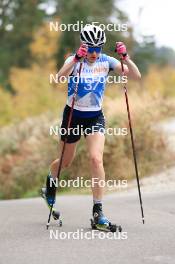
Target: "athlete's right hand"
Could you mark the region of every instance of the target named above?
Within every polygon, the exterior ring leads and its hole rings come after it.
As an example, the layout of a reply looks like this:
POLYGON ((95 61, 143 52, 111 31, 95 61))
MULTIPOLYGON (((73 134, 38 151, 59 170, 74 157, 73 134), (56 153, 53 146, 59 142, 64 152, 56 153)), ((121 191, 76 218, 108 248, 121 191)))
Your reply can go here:
POLYGON ((74 61, 77 62, 82 58, 86 57, 88 49, 88 45, 86 44, 81 44, 81 45, 77 51, 75 57, 74 56, 74 61))

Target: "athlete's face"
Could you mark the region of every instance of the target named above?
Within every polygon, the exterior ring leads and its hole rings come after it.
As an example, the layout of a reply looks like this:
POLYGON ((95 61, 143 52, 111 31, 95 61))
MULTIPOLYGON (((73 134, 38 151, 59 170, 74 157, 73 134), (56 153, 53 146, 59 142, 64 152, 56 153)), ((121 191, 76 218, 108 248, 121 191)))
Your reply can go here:
POLYGON ((93 53, 89 53, 88 51, 87 56, 87 60, 92 63, 96 61, 99 56, 100 53, 98 53, 94 51, 93 53))
POLYGON ((88 50, 87 56, 87 60, 91 63, 95 62, 99 56, 101 51, 101 48, 99 47, 89 47, 88 50))

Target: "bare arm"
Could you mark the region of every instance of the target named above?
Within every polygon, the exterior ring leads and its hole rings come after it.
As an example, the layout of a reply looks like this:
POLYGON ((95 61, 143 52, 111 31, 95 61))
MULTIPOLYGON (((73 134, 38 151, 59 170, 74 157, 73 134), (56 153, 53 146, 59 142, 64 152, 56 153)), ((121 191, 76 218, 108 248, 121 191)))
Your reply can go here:
POLYGON ((85 44, 81 44, 75 55, 71 57, 69 62, 64 63, 64 64, 57 74, 57 77, 59 81, 62 76, 67 77, 71 74, 76 63, 78 62, 85 57, 86 57, 88 48, 89 47, 85 44))
POLYGON ((72 59, 70 62, 66 63, 64 63, 64 64, 57 74, 58 77, 58 81, 62 76, 67 77, 70 75, 73 70, 73 68, 76 63, 74 60, 73 56, 72 59))
MULTIPOLYGON (((125 63, 124 65, 124 69, 125 75, 126 75, 130 78, 134 80, 140 80, 141 78, 141 74, 137 66, 136 65, 131 59, 127 58, 124 62, 125 63)), ((122 73, 122 71, 121 64, 118 64, 115 70, 115 72, 121 75, 122 73)))

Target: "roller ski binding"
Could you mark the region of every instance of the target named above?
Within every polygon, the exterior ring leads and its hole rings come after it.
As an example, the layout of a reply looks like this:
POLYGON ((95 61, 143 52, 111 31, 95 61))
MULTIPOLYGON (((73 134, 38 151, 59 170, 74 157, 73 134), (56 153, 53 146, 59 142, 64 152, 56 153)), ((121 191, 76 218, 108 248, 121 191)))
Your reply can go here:
POLYGON ((102 209, 102 204, 95 204, 93 207, 93 219, 89 220, 91 221, 91 225, 92 229, 94 229, 107 232, 114 232, 112 233, 119 231, 117 232, 122 232, 122 230, 121 226, 117 226, 116 224, 112 224, 104 215, 102 209))
POLYGON ((46 188, 44 186, 41 190, 41 195, 42 197, 45 201, 50 211, 52 204, 53 204, 52 212, 52 216, 54 220, 58 221, 59 226, 61 227, 62 225, 62 220, 60 220, 60 212, 56 210, 56 208, 54 207, 56 199, 55 198, 56 187, 54 186, 50 187, 50 176, 47 177, 46 188))

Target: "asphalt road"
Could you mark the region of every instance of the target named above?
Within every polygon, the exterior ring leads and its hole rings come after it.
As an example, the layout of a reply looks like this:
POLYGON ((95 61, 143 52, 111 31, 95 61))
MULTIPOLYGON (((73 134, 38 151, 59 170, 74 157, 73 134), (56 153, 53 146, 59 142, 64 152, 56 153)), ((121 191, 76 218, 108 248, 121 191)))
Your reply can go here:
POLYGON ((91 196, 59 196, 58 199, 60 209, 62 213, 63 226, 59 228, 56 222, 52 220, 49 232, 45 228, 49 211, 41 198, 32 199, 3 201, 0 202, 0 264, 54 264, 58 263, 62 264, 75 263, 114 264, 112 263, 123 264, 152 264, 156 263, 167 264, 175 264, 175 193, 157 192, 159 193, 147 193, 143 195, 145 216, 146 222, 144 226, 141 222, 140 211, 138 201, 137 193, 125 194, 110 194, 105 197, 105 212, 113 221, 121 224, 123 228, 123 232, 120 237, 118 234, 106 237, 107 234, 97 232, 94 239, 93 239, 89 221, 91 214, 91 196), (78 239, 78 231, 84 239, 78 239), (85 237, 88 231, 91 237, 85 237), (75 232, 73 237, 71 232, 75 232))

